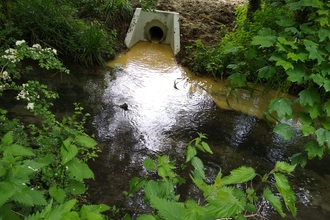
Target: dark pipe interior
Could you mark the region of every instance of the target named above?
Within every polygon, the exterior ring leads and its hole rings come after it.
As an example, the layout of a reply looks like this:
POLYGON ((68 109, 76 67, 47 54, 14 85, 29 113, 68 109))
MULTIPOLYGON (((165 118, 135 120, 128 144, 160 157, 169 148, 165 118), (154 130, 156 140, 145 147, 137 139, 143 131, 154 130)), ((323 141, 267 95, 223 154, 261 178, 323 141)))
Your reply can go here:
POLYGON ((163 33, 162 29, 156 26, 154 26, 150 28, 149 31, 150 40, 153 41, 160 41, 163 37, 164 33, 163 33))

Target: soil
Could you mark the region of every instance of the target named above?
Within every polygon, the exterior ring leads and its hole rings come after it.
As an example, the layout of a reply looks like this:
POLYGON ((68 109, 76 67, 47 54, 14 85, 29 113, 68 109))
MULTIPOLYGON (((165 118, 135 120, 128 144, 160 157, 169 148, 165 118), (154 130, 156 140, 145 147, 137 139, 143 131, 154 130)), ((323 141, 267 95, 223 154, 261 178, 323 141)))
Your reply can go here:
MULTIPOLYGON (((201 40, 206 48, 210 48, 217 43, 224 33, 223 28, 225 26, 225 30, 229 30, 235 26, 235 8, 239 5, 241 5, 247 2, 247 0, 154 0, 156 3, 156 9, 166 11, 178 12, 180 15, 180 50, 176 57, 177 62, 181 63, 186 54, 185 47, 193 45, 197 38, 201 40)), ((126 30, 118 35, 124 40, 128 27, 128 24, 124 24, 122 30, 126 30)), ((133 8, 141 7, 137 1, 133 2, 133 8)))

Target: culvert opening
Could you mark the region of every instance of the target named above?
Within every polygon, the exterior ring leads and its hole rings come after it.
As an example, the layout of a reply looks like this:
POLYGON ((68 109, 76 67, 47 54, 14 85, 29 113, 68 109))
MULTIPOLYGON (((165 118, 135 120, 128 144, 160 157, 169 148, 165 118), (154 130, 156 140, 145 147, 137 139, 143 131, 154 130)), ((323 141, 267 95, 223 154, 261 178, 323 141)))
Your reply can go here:
POLYGON ((163 39, 164 35, 163 31, 160 27, 154 26, 150 28, 149 31, 149 36, 151 41, 155 41, 159 42, 163 39))

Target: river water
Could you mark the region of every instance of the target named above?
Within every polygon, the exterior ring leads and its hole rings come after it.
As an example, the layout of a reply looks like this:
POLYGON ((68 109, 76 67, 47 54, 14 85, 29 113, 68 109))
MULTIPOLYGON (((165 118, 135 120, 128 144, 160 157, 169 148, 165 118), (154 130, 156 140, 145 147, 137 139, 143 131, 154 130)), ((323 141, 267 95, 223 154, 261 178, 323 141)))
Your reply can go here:
MULTIPOLYGON (((71 102, 80 102, 91 115, 88 132, 94 133, 103 151, 96 160, 89 165, 95 174, 95 181, 89 181, 89 202, 102 203, 119 207, 135 216, 148 210, 143 204, 142 196, 124 201, 123 191, 128 189, 130 179, 135 176, 143 177, 146 173, 142 165, 144 159, 148 157, 155 158, 156 154, 168 154, 173 161, 184 162, 184 151, 187 143, 201 132, 208 135, 207 141, 214 153, 213 155, 205 154, 198 155, 206 165, 206 172, 210 182, 221 169, 225 176, 231 170, 243 165, 253 167, 261 175, 271 170, 277 160, 288 161, 290 156, 301 150, 306 140, 299 136, 289 141, 284 141, 271 131, 270 127, 261 117, 267 109, 269 99, 275 96, 275 92, 271 92, 266 95, 258 92, 251 98, 248 92, 240 92, 236 103, 236 97, 229 97, 230 107, 227 106, 226 97, 223 93, 226 89, 225 82, 193 76, 176 64, 171 50, 168 45, 144 42, 139 42, 125 54, 108 64, 116 70, 104 69, 95 71, 74 69, 71 74, 55 78, 47 77, 39 79, 60 93, 61 99, 54 103, 58 116, 70 114, 71 102), (118 107, 124 103, 128 104, 128 111, 118 107)), ((329 158, 309 162, 304 170, 297 168, 290 182, 297 195, 298 219, 330 219, 330 175, 329 158)), ((192 184, 188 184, 180 192, 182 198, 191 198, 198 194, 192 184)), ((282 219, 264 203, 262 212, 268 219, 282 219)), ((12 111, 28 118, 23 112, 23 106, 13 106, 12 111)), ((298 122, 288 122, 295 126, 298 122)), ((294 219, 289 215, 284 219, 294 219)), ((261 86, 256 89, 262 91, 261 86)), ((117 215, 114 219, 120 219, 117 215)))

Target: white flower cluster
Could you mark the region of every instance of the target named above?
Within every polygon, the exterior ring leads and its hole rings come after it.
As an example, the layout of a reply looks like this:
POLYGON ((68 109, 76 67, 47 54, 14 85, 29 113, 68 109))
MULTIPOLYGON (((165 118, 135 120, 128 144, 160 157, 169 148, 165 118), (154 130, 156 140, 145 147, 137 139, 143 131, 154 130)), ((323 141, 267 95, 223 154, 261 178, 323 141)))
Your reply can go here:
POLYGON ((0 79, 7 80, 11 79, 10 78, 10 77, 7 71, 2 71, 4 72, 0 72, 0 79))
POLYGON ((20 99, 30 101, 29 94, 29 93, 26 89, 28 86, 28 84, 22 84, 23 88, 17 96, 16 99, 18 100, 22 100, 20 99))
POLYGON ((18 46, 26 42, 24 41, 26 40, 19 40, 21 41, 16 41, 16 45, 18 46))
POLYGON ((57 54, 57 50, 56 49, 48 48, 42 49, 41 45, 39 44, 34 44, 31 48, 31 50, 36 50, 41 52, 42 51, 51 52, 55 55, 57 54))
POLYGON ((2 58, 6 59, 11 62, 14 63, 18 61, 19 61, 19 60, 16 55, 17 51, 16 49, 10 48, 6 50, 5 51, 5 55, 2 55, 2 58))

